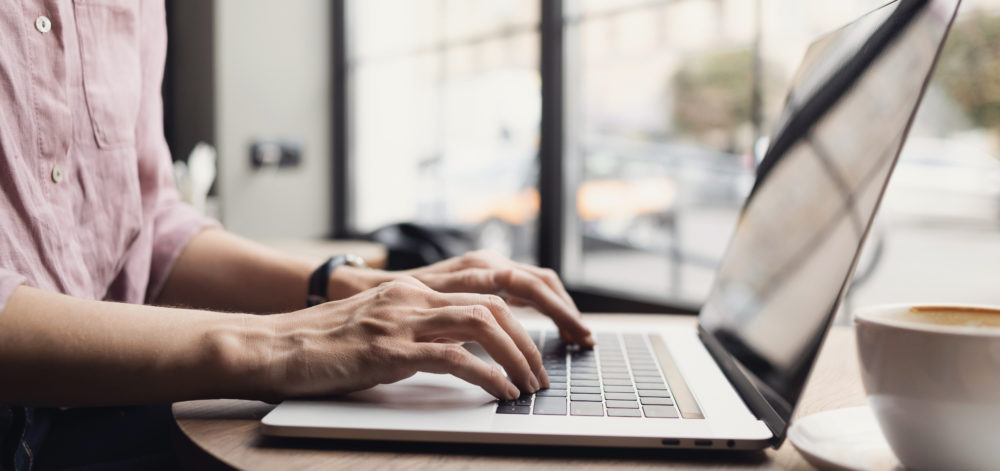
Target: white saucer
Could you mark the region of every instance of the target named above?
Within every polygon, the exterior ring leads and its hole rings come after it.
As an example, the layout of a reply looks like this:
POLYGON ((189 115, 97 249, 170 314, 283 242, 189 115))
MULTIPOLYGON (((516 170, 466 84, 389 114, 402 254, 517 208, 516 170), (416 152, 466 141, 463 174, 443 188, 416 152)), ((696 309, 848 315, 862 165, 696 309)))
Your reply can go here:
POLYGON ((889 447, 882 434, 876 419, 868 406, 823 411, 803 418, 793 423, 788 432, 788 439, 810 464, 821 470, 899 470, 903 469, 889 447))

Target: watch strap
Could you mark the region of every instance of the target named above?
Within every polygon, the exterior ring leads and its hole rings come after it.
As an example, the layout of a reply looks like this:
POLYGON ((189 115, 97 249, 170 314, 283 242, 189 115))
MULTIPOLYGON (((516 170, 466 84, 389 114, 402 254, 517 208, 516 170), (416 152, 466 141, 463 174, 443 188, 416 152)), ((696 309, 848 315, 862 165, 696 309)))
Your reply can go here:
POLYGON ((328 302, 328 289, 330 278, 334 270, 341 265, 347 263, 347 257, 344 255, 338 255, 330 258, 316 269, 312 274, 309 279, 307 298, 307 308, 328 302))
POLYGON ((331 257, 314 271, 309 278, 307 297, 306 301, 307 307, 318 305, 329 301, 328 296, 328 290, 330 279, 334 271, 341 265, 348 265, 359 268, 367 268, 367 265, 362 257, 354 254, 343 254, 331 257))

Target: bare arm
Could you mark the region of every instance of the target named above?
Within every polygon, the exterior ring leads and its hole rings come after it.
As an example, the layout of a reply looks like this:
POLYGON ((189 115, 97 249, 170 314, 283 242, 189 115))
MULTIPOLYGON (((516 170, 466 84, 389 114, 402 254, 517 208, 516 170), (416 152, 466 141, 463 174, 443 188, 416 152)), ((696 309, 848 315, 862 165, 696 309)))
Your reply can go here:
POLYGON ((265 385, 259 382, 264 370, 264 349, 271 334, 265 325, 255 322, 258 316, 214 313, 84 300, 23 286, 17 289, 0 315, 0 403, 69 406, 150 403, 209 397, 262 397, 266 395, 265 385))
POLYGON ((286 397, 345 393, 403 379, 420 371, 452 374, 481 387, 498 397, 512 399, 522 391, 533 392, 549 384, 538 351, 525 331, 498 297, 473 294, 444 294, 433 291, 413 278, 405 277, 346 299, 302 310, 268 316, 217 313, 84 300, 22 286, 17 288, 0 315, 0 403, 57 406, 80 406, 169 402, 189 399, 227 397, 274 400, 286 397), (500 370, 467 352, 456 342, 479 341, 512 378, 509 382, 500 370))
POLYGON ((268 313, 287 312, 304 308, 309 276, 316 267, 308 262, 281 254, 262 245, 223 230, 209 229, 195 236, 181 252, 156 302, 161 305, 186 306, 202 309, 256 313, 268 313))
MULTIPOLYGON (((304 308, 309 276, 316 267, 306 262, 283 255, 259 244, 221 230, 207 230, 195 237, 182 251, 156 303, 166 305, 187 306, 204 309, 258 313, 286 312, 304 308)), ((423 268, 404 272, 358 269, 347 266, 338 267, 332 275, 328 289, 328 299, 343 299, 392 280, 412 276, 437 291, 504 295, 512 304, 532 306, 553 319, 560 328, 564 339, 590 346, 594 343, 589 330, 581 323, 579 311, 554 272, 515 262, 487 252, 472 252, 423 268)))

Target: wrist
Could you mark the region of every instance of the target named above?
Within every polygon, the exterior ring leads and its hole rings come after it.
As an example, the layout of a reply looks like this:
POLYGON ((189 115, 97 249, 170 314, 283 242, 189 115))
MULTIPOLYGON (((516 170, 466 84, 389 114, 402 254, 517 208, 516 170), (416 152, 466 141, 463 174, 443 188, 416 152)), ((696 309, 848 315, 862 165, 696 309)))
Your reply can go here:
POLYGON ((341 265, 334 270, 330 277, 328 288, 328 299, 333 300, 344 299, 385 282, 390 281, 394 278, 391 274, 382 270, 356 267, 348 265, 341 265))
POLYGON ((209 381, 218 384, 218 390, 213 393, 213 397, 225 397, 262 400, 271 400, 283 397, 277 387, 283 374, 280 356, 275 354, 278 338, 277 321, 280 315, 263 316, 248 314, 225 314, 226 320, 211 329, 205 334, 203 364, 214 366, 209 381))

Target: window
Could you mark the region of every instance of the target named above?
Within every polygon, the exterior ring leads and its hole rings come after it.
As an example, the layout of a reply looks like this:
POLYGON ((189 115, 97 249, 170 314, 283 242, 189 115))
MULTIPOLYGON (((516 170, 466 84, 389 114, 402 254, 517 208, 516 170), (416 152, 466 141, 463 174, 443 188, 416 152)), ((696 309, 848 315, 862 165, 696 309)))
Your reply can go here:
POLYGON ((352 187, 350 197, 353 230, 365 233, 384 225, 406 221, 464 229, 481 245, 522 260, 534 260, 536 222, 538 210, 537 167, 540 109, 538 1, 363 0, 347 2, 348 115, 352 187))
MULTIPOLYGON (((883 0, 574 0, 464 1, 346 0, 347 158, 349 164, 348 225, 353 232, 366 232, 391 222, 408 221, 462 228, 481 244, 521 259, 557 265, 570 287, 584 293, 612 293, 616 299, 642 299, 656 306, 699 306, 707 294, 743 200, 753 184, 754 171, 806 47, 817 37, 880 5, 883 0), (560 60, 558 72, 549 74, 540 57, 553 49, 560 60), (538 143, 558 139, 557 155, 548 155, 538 143), (555 214, 546 214, 546 195, 560 202, 555 214), (557 225, 558 231, 539 231, 540 222, 557 225)), ((848 305, 915 299, 1000 303, 1000 291, 986 282, 1000 266, 1000 83, 995 72, 1000 66, 996 37, 1000 36, 1000 0, 966 0, 887 192, 848 298, 848 305)))
POLYGON ((576 215, 568 222, 564 273, 572 282, 697 306, 707 294, 714 269, 725 246, 743 198, 752 184, 752 157, 748 154, 757 136, 751 114, 756 83, 754 75, 754 3, 736 1, 578 2, 566 9, 567 117, 566 155, 571 193, 568 199, 576 215))

